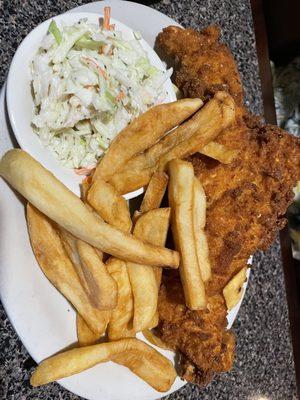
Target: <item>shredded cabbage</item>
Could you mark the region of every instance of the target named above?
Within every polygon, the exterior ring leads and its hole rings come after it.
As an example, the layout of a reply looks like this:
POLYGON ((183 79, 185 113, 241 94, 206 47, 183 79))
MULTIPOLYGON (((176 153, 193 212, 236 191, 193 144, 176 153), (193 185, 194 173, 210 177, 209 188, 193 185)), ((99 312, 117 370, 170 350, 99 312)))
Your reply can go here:
POLYGON ((93 168, 108 147, 112 139, 137 116, 165 99, 166 94, 162 86, 172 73, 172 69, 162 71, 150 64, 148 57, 140 43, 141 35, 135 32, 131 40, 123 40, 121 32, 105 29, 83 19, 71 26, 58 26, 52 21, 37 53, 32 61, 31 66, 33 96, 35 107, 32 124, 43 145, 50 149, 62 165, 72 168, 93 168))

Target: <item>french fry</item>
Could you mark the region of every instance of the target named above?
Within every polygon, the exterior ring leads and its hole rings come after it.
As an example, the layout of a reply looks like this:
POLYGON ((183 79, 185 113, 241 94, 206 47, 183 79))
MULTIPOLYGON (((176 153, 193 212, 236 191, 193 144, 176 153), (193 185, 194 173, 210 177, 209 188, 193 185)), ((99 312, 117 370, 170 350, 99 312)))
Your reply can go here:
POLYGON ((118 300, 116 308, 112 312, 108 328, 108 336, 110 340, 117 340, 126 337, 134 337, 135 333, 132 326, 133 308, 133 300, 131 287, 126 264, 124 261, 115 258, 111 258, 106 262, 107 269, 112 277, 116 281, 118 288, 118 300))
MULTIPOLYGON (((156 327, 159 323, 159 315, 158 311, 156 311, 152 319, 147 327, 148 330, 150 330, 156 327)), ((158 289, 159 291, 159 286, 158 289)))
MULTIPOLYGON (((141 331, 149 326, 155 314, 157 308, 158 292, 158 285, 154 270, 148 265, 135 264, 128 262, 127 266, 134 299, 134 306, 133 327, 136 332, 141 331)), ((166 239, 170 218, 170 208, 162 208, 149 211, 141 215, 136 222, 134 229, 134 235, 145 241, 155 244, 164 244, 166 239)))
POLYGON ((92 211, 87 208, 81 200, 70 191, 47 170, 43 167, 27 153, 18 149, 14 149, 7 152, 0 161, 0 175, 5 179, 32 204, 44 214, 78 238, 107 253, 122 259, 128 260, 136 263, 177 268, 179 263, 179 254, 171 250, 164 248, 147 244, 133 237, 132 235, 126 234, 97 218, 92 211))
POLYGON ((89 297, 92 304, 99 310, 107 310, 112 309, 116 306, 117 300, 117 288, 115 282, 108 273, 105 266, 102 261, 103 254, 96 249, 85 242, 76 238, 64 229, 60 229, 59 234, 65 249, 76 270, 82 285, 89 297))
MULTIPOLYGON (((90 290, 87 283, 82 267, 82 266, 78 252, 77 245, 77 239, 71 234, 63 228, 58 228, 57 232, 59 233, 60 238, 65 250, 75 269, 79 278, 81 284, 88 296, 90 297, 90 290)), ((95 299, 90 298, 90 302, 91 301, 95 307, 96 305, 95 299)))
POLYGON ((135 225, 135 224, 138 219, 142 214, 139 210, 135 210, 133 214, 132 219, 133 225, 135 225))
POLYGON ((87 199, 88 203, 96 210, 96 212, 100 215, 104 221, 109 223, 124 232, 130 232, 131 228, 131 222, 129 210, 125 198, 119 195, 114 187, 100 178, 96 179, 87 193, 87 199))
POLYGON ((77 313, 76 316, 76 322, 77 334, 78 342, 79 346, 88 346, 97 343, 101 336, 105 333, 109 320, 111 312, 109 311, 102 311, 101 313, 102 319, 99 323, 99 331, 97 334, 92 331, 81 316, 81 315, 77 313))
POLYGON ((86 202, 87 198, 87 195, 89 190, 91 186, 92 180, 92 176, 88 176, 82 181, 81 186, 81 197, 84 202, 86 202))
POLYGON ((111 310, 115 308, 117 304, 117 286, 115 281, 108 272, 105 265, 99 256, 96 249, 83 241, 79 240, 77 242, 77 248, 82 266, 84 276, 88 286, 90 297, 94 299, 99 310, 111 310))
POLYGON ((176 372, 171 362, 157 351, 140 340, 133 338, 129 338, 107 343, 103 343, 90 346, 72 349, 62 353, 53 356, 41 362, 31 377, 30 382, 33 387, 42 385, 76 374, 92 367, 99 363, 112 361, 125 366, 155 389, 161 392, 168 391, 176 377, 176 372))
MULTIPOLYGON (((106 263, 106 268, 116 283, 118 288, 118 297, 117 304, 110 316, 108 328, 108 335, 111 340, 116 340, 125 337, 131 337, 136 335, 132 328, 133 306, 133 300, 131 287, 128 275, 127 267, 125 262, 111 256, 106 263)), ((132 223, 127 203, 123 197, 119 195, 113 187, 101 179, 97 179, 87 195, 90 203, 102 218, 107 222, 125 232, 131 232, 132 223)))
POLYGON ((244 291, 243 286, 243 285, 247 278, 247 267, 244 267, 232 278, 231 279, 224 288, 223 290, 223 294, 225 299, 228 311, 229 311, 239 302, 242 297, 244 291))
MULTIPOLYGON (((83 271, 83 266, 78 253, 77 242, 82 242, 68 232, 63 229, 59 229, 58 231, 63 245, 68 255, 74 266, 78 276, 81 284, 88 296, 90 301, 93 306, 97 306, 97 302, 93 295, 93 291, 90 290, 87 280, 83 271)), ((84 346, 92 344, 97 343, 100 337, 105 333, 109 320, 111 313, 111 311, 102 310, 97 313, 98 323, 98 327, 99 331, 95 333, 92 331, 77 311, 76 316, 76 323, 78 342, 80 346, 84 346)), ((103 253, 96 249, 91 248, 97 251, 98 256, 102 261, 103 253)))
POLYGON ((168 193, 169 197, 169 202, 172 212, 171 221, 171 225, 176 248, 180 251, 181 259, 179 270, 184 291, 186 304, 191 310, 206 309, 206 300, 204 284, 201 275, 197 257, 193 226, 193 204, 194 182, 194 172, 192 164, 178 159, 173 159, 169 164, 169 176, 170 176, 168 193))
POLYGON ((149 329, 145 330, 142 333, 146 340, 152 344, 152 345, 156 346, 165 350, 173 350, 162 341, 162 339, 157 336, 149 329))
POLYGON ((113 186, 116 188, 117 192, 121 194, 125 194, 131 192, 144 186, 148 185, 149 182, 156 168, 155 164, 151 167, 143 169, 143 163, 144 153, 133 158, 125 165, 124 169, 113 175, 109 182, 113 186), (132 165, 133 169, 130 169, 132 165), (139 166, 140 163, 141 169, 139 166))
POLYGON ((162 156, 159 160, 158 169, 161 171, 165 169, 169 161, 176 158, 185 158, 197 152, 199 148, 203 147, 217 137, 219 133, 233 124, 235 120, 235 107, 233 98, 225 92, 217 92, 214 96, 212 100, 207 103, 203 108, 206 112, 199 115, 203 117, 198 119, 199 127, 198 131, 193 136, 178 143, 167 153, 162 156), (207 112, 211 116, 208 120, 206 116, 207 112))
MULTIPOLYGON (((77 246, 77 242, 82 242, 62 228, 58 230, 58 232, 62 243, 75 269, 80 280, 80 282, 86 293, 88 295, 92 305, 96 307, 98 303, 94 295, 92 288, 89 287, 84 271, 83 272, 84 267, 80 259, 77 246)), ((100 337, 105 333, 110 317, 111 311, 100 310, 97 314, 99 331, 96 333, 92 331, 77 311, 76 316, 76 326, 79 346, 84 346, 97 343, 100 337)), ((90 246, 96 252, 101 261, 104 254, 90 246)))
POLYGON ((162 138, 161 140, 142 154, 136 156, 129 160, 121 171, 119 171, 110 178, 110 182, 116 189, 119 193, 123 194, 137 189, 143 186, 147 185, 153 173, 157 168, 157 164, 160 163, 160 169, 164 170, 167 161, 177 156, 181 158, 199 151, 216 137, 220 133, 234 122, 235 117, 234 102, 231 96, 224 92, 217 92, 213 98, 201 109, 195 115, 162 138))
POLYGON ((211 277, 211 267, 209 257, 209 253, 207 239, 204 230, 205 225, 206 221, 206 198, 204 190, 198 178, 194 176, 193 201, 193 221, 194 237, 196 248, 196 252, 199 266, 202 278, 204 282, 208 281, 211 277))
POLYGON ((59 236, 50 220, 30 204, 27 204, 27 219, 29 234, 33 251, 40 267, 45 275, 48 279, 74 307, 86 322, 91 330, 96 333, 100 333, 98 310, 92 306, 88 296, 82 287, 77 274, 72 263, 66 253, 62 244, 59 236))
POLYGON ((229 164, 237 157, 238 153, 238 151, 233 149, 229 149, 223 145, 214 141, 212 141, 206 145, 199 150, 200 153, 217 160, 221 163, 225 164, 229 164))
POLYGON ((143 213, 153 209, 159 208, 167 187, 168 181, 168 175, 163 172, 155 172, 152 176, 150 180, 144 195, 140 208, 140 212, 143 213))
POLYGON ((184 99, 171 103, 161 104, 153 107, 137 118, 119 133, 111 143, 106 153, 99 163, 93 176, 93 182, 100 178, 106 181, 126 163, 132 157, 150 147, 158 141, 163 135, 186 119, 200 108, 203 103, 200 99, 184 99))

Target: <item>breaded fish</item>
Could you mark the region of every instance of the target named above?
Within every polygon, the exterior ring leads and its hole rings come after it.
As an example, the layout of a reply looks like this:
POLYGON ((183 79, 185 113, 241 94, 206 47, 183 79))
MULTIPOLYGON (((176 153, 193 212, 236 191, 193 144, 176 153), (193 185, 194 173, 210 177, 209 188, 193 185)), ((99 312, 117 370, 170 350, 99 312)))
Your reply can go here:
POLYGON ((227 46, 219 42, 220 29, 213 26, 200 32, 170 26, 158 35, 157 44, 161 54, 165 54, 169 62, 175 66, 175 83, 186 97, 199 97, 205 101, 217 90, 226 90, 235 100, 238 111, 237 123, 231 130, 226 130, 215 140, 228 148, 239 150, 236 159, 230 164, 226 165, 200 154, 193 155, 189 160, 193 163, 196 174, 202 182, 207 198, 206 232, 212 268, 212 279, 205 285, 208 296, 208 309, 203 311, 191 311, 185 305, 182 289, 177 272, 167 272, 160 290, 158 310, 160 319, 157 332, 168 345, 179 351, 180 359, 181 376, 189 381, 202 385, 208 383, 216 373, 231 370, 234 356, 234 336, 230 331, 226 331, 226 307, 222 293, 224 287, 234 274, 246 265, 249 258, 255 251, 267 249, 274 239, 277 231, 285 225, 284 214, 293 197, 292 188, 300 178, 300 140, 292 136, 275 126, 263 125, 258 118, 250 115, 243 104, 243 90, 235 62, 227 46))

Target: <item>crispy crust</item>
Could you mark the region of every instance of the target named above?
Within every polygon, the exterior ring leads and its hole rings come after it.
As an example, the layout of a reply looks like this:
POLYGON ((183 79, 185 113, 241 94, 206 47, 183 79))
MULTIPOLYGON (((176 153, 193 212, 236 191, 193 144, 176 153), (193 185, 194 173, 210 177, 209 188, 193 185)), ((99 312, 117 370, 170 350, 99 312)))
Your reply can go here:
POLYGON ((273 241, 277 231, 285 225, 284 214, 293 197, 292 187, 300 177, 300 141, 277 127, 262 124, 259 117, 251 116, 243 105, 243 89, 233 57, 226 45, 219 42, 220 29, 213 25, 200 32, 170 26, 158 35, 157 46, 161 54, 165 54, 169 63, 175 67, 175 83, 186 97, 199 97, 206 102, 216 90, 225 90, 235 99, 237 113, 236 124, 233 128, 225 130, 215 141, 237 151, 238 155, 231 164, 226 165, 200 154, 193 155, 188 159, 193 163, 196 174, 203 184, 208 201, 206 231, 212 269, 212 279, 205 285, 208 296, 208 311, 191 311, 185 305, 181 285, 176 272, 168 272, 160 291, 159 300, 159 314, 160 320, 157 331, 165 343, 179 351, 180 375, 187 380, 202 385, 207 384, 215 374, 231 369, 234 356, 234 336, 226 330, 226 307, 221 291, 233 275, 247 265, 248 258, 258 249, 265 250, 273 241))

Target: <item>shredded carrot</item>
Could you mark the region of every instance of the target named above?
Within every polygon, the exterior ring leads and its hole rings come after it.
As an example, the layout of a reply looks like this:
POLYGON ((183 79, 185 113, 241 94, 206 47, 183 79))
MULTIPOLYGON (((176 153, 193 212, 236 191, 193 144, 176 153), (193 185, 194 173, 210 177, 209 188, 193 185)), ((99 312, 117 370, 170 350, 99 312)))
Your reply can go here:
POLYGON ((88 176, 91 175, 91 174, 95 168, 93 167, 89 168, 83 167, 79 168, 75 168, 74 170, 77 175, 84 175, 88 176))
POLYGON ((121 100, 126 96, 124 92, 122 90, 116 97, 116 101, 120 101, 121 100))
POLYGON ((103 28, 107 30, 111 29, 110 28, 110 21, 111 7, 104 7, 104 19, 103 28))
POLYGON ((96 63, 96 61, 91 58, 86 57, 82 57, 82 58, 87 64, 88 65, 93 67, 97 69, 98 73, 106 79, 107 79, 107 75, 105 71, 96 63))

